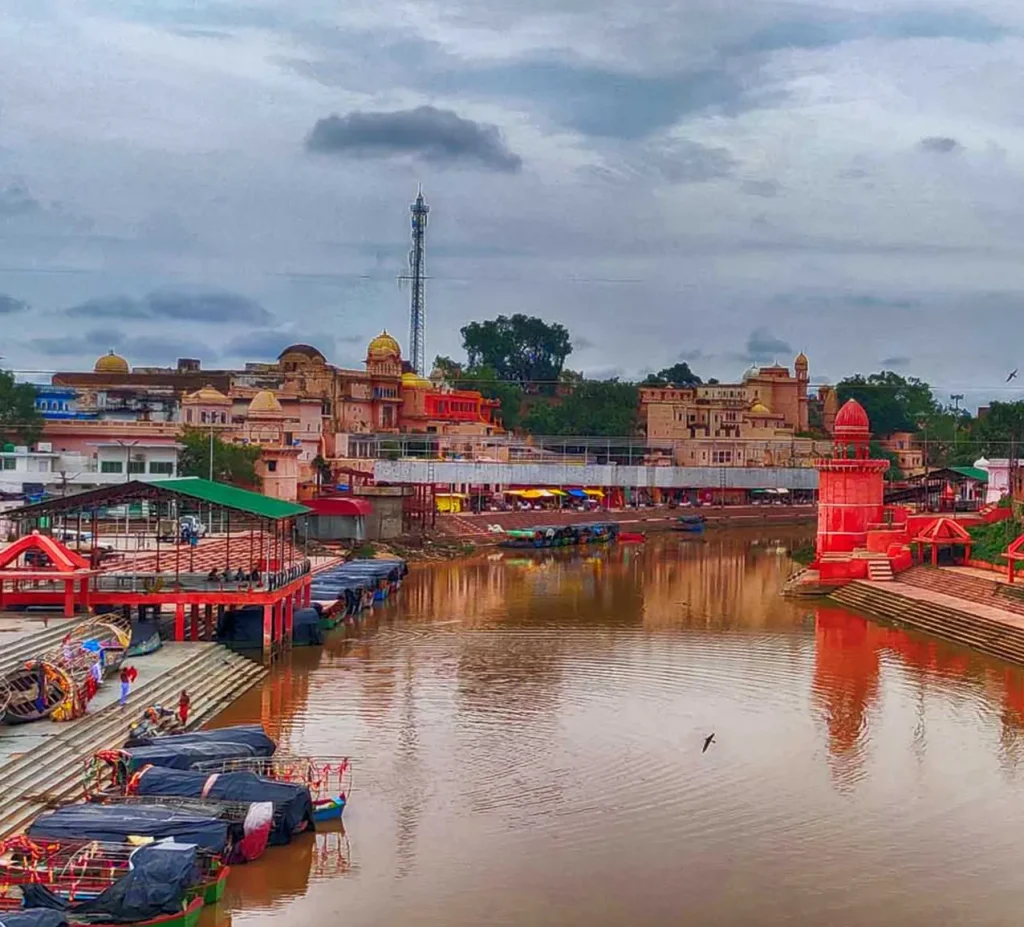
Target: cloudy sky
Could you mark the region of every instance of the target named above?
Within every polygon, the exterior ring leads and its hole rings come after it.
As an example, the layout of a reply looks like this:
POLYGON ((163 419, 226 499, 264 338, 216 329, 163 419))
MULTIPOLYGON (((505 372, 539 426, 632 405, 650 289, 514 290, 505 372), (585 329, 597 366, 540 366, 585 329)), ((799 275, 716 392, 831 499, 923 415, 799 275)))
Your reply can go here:
POLYGON ((170 363, 183 354, 213 366, 271 358, 290 340, 312 341, 338 363, 359 363, 367 339, 385 326, 407 342, 408 294, 397 286, 408 253, 408 206, 421 182, 430 205, 427 353, 459 354, 460 325, 520 310, 566 324, 576 347, 569 365, 594 374, 633 375, 686 358, 701 375, 732 379, 749 364, 808 351, 815 380, 886 367, 928 378, 943 391, 1006 398, 1005 375, 1024 361, 1016 331, 1024 306, 1024 6, 1017 0, 818 0, 639 0, 168 0, 4 0, 0 37, 0 350, 6 365, 25 371, 79 368, 114 346, 134 364, 170 363))

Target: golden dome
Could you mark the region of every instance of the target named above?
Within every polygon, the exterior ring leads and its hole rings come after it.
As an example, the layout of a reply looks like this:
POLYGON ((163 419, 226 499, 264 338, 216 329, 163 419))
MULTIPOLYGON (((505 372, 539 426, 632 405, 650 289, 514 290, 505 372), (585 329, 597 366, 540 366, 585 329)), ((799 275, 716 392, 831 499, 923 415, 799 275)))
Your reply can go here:
POLYGON ((193 393, 187 394, 184 398, 184 402, 188 404, 206 404, 231 405, 231 400, 217 389, 210 385, 208 385, 193 393))
POLYGON ((417 389, 428 389, 432 388, 432 383, 428 380, 412 372, 402 374, 401 381, 403 387, 417 389))
POLYGON ((251 401, 248 410, 249 414, 281 414, 283 411, 279 401, 273 392, 269 390, 263 390, 255 395, 251 401))
POLYGON ((794 364, 796 368, 807 368, 809 364, 808 358, 806 354, 801 351, 797 356, 794 364))
POLYGON ((128 363, 124 358, 118 355, 111 349, 108 354, 101 356, 96 362, 94 368, 94 373, 115 374, 128 374, 130 370, 128 363))
POLYGON ((763 403, 756 400, 750 410, 750 414, 763 415, 770 415, 771 413, 770 409, 763 403))
POLYGON ((401 357, 400 347, 396 339, 389 334, 385 329, 369 343, 367 354, 369 359, 378 360, 383 360, 393 357, 397 359, 401 357))

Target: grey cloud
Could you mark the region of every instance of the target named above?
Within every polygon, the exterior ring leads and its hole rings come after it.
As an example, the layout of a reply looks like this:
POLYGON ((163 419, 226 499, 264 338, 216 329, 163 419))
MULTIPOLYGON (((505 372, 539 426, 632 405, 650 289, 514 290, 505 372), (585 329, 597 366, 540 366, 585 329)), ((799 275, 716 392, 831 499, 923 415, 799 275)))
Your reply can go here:
POLYGON ((333 114, 317 121, 306 140, 306 150, 319 154, 349 155, 362 158, 412 155, 434 164, 472 163, 494 171, 512 173, 518 172, 522 166, 522 159, 508 148, 496 126, 464 119, 451 110, 443 110, 430 106, 421 106, 414 109, 390 112, 353 112, 343 116, 333 114))
POLYGON ((950 137, 935 136, 923 138, 918 142, 918 146, 921 150, 932 153, 943 154, 952 153, 961 150, 963 146, 955 139, 950 137))
POLYGON ((24 301, 5 294, 0 294, 0 315, 6 315, 29 310, 29 305, 24 301))
POLYGON ((764 180, 748 180, 741 183, 741 191, 748 195, 766 198, 774 198, 779 192, 779 187, 775 182, 764 180))
POLYGON ((0 218, 21 216, 38 212, 43 209, 42 204, 30 192, 23 182, 17 181, 9 184, 4 188, 0 189, 0 218))
POLYGON ((666 180, 672 183, 699 183, 731 175, 736 167, 736 161, 726 149, 718 147, 710 147, 698 143, 686 141, 660 150, 649 156, 649 160, 659 171, 666 180))
MULTIPOLYGON (((224 356, 248 358, 255 360, 275 360, 284 348, 299 341, 310 344, 322 352, 329 359, 335 351, 335 338, 328 334, 322 333, 304 332, 301 336, 293 330, 269 329, 257 329, 239 336, 227 342, 223 348, 224 356)), ((362 337, 346 336, 346 343, 352 343, 356 340, 363 341, 362 337)))
POLYGON ((200 352, 204 358, 215 359, 218 354, 205 343, 200 343, 194 339, 177 338, 172 336, 129 335, 115 329, 93 329, 78 335, 33 338, 28 345, 43 355, 63 357, 77 357, 86 362, 91 362, 93 355, 109 350, 114 350, 124 355, 131 365, 146 364, 172 365, 179 356, 196 356, 200 352))
POLYGON ((902 355, 896 355, 884 358, 881 362, 883 369, 887 369, 896 370, 908 367, 911 363, 912 359, 910 357, 902 355))
POLYGON ((93 298, 66 309, 65 314, 72 317, 138 319, 160 319, 228 324, 237 322, 264 324, 273 321, 273 316, 258 303, 240 294, 217 290, 189 290, 163 289, 150 292, 141 299, 120 295, 93 298))
POLYGON ((750 333, 746 341, 744 357, 752 362, 765 362, 775 360, 780 356, 794 353, 792 346, 787 342, 771 333, 767 327, 759 326, 750 333))
POLYGON ((809 291, 778 294, 771 298, 771 305, 781 307, 791 307, 818 310, 829 308, 845 308, 850 307, 862 309, 917 309, 921 304, 920 299, 903 296, 887 296, 870 293, 854 293, 840 294, 809 291))

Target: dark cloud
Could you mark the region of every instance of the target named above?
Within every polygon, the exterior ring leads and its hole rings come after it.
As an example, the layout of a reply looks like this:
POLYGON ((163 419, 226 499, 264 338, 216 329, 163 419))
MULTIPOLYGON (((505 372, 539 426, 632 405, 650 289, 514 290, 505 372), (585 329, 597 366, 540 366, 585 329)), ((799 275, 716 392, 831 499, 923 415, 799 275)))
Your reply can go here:
POLYGON ((422 106, 414 109, 390 112, 353 112, 343 116, 333 114, 317 121, 306 140, 306 149, 312 153, 347 155, 366 158, 411 155, 436 164, 472 163, 494 171, 513 173, 521 169, 522 159, 508 148, 497 126, 472 121, 459 116, 453 111, 422 106))
POLYGON ((139 364, 174 365, 178 357, 187 356, 192 357, 201 355, 210 361, 219 355, 202 340, 153 335, 128 335, 115 329, 94 329, 77 336, 40 337, 31 340, 28 345, 43 355, 62 357, 76 357, 90 365, 95 355, 110 350, 115 350, 124 356, 133 366, 139 364))
POLYGON ((24 301, 5 294, 0 294, 0 315, 6 315, 29 310, 29 305, 24 301))
POLYGON ((883 359, 881 362, 883 369, 898 370, 908 367, 912 361, 910 357, 902 355, 895 355, 883 359))
POLYGON ((754 363, 773 361, 779 357, 795 353, 791 345, 787 342, 771 333, 767 327, 759 326, 750 333, 747 339, 743 356, 747 360, 754 363))
MULTIPOLYGON (((307 343, 315 347, 329 359, 335 352, 335 337, 324 333, 305 332, 301 335, 292 330, 268 329, 257 329, 241 335, 227 342, 222 349, 225 356, 245 358, 256 360, 275 360, 284 348, 297 342, 307 343)), ((362 336, 346 336, 345 343, 364 342, 362 336)))
POLYGON ((778 195, 779 191, 778 185, 772 181, 766 181, 748 180, 741 183, 741 191, 748 195, 766 198, 772 198, 778 195))
POLYGON ((955 138, 940 136, 922 138, 918 143, 918 148, 929 153, 947 154, 962 150, 962 146, 955 138))
POLYGON ((771 300, 771 305, 777 307, 792 307, 818 311, 828 308, 848 308, 894 310, 912 309, 920 307, 921 303, 919 299, 902 296, 886 296, 869 293, 858 293, 842 294, 810 292, 776 294, 771 300))
POLYGON ((18 181, 9 184, 4 188, 0 188, 0 218, 16 217, 40 212, 43 208, 42 204, 34 197, 22 182, 18 181))
POLYGON ((665 179, 671 183, 700 183, 719 178, 730 176, 736 168, 736 161, 726 148, 712 147, 693 142, 684 142, 658 152, 649 158, 665 179))
POLYGON ((273 316, 258 303, 240 294, 216 290, 186 290, 164 289, 151 292, 140 299, 119 295, 89 299, 66 310, 66 314, 74 317, 136 319, 159 319, 227 324, 240 322, 252 324, 266 324, 273 321, 273 316))

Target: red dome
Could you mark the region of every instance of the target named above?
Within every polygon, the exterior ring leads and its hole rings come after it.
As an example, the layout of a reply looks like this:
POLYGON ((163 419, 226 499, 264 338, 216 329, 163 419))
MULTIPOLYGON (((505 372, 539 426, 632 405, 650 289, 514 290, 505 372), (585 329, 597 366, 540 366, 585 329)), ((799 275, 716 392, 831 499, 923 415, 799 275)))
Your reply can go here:
POLYGON ((849 399, 842 407, 837 414, 834 423, 834 429, 852 432, 867 432, 871 429, 866 410, 854 399, 849 399))

